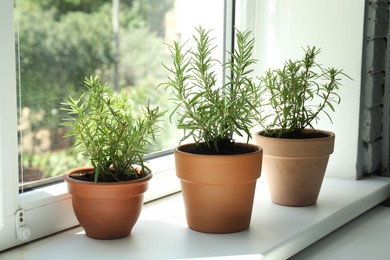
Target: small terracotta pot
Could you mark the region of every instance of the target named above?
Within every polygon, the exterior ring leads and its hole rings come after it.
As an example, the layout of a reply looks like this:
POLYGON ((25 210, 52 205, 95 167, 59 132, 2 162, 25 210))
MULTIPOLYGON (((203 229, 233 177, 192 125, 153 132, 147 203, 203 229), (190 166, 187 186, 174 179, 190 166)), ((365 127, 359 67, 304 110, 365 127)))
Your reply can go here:
POLYGON ((188 226, 192 229, 197 231, 209 233, 229 233, 241 231, 247 229, 250 225, 256 182, 261 175, 262 153, 262 149, 256 145, 244 144, 236 144, 239 145, 247 145, 257 150, 248 154, 230 155, 202 155, 183 152, 182 147, 189 146, 196 144, 186 144, 178 147, 174 150, 177 176, 180 178, 188 226))
POLYGON ((147 190, 149 181, 152 177, 151 172, 144 178, 132 181, 109 183, 99 183, 79 181, 68 176, 75 172, 89 171, 93 170, 93 167, 86 167, 73 169, 65 173, 63 177, 67 184, 69 193, 72 195, 72 203, 75 214, 80 224, 85 230, 87 236, 96 239, 114 239, 129 236, 133 227, 138 219, 143 205, 143 193, 147 190))
MULTIPOLYGON (((333 153, 335 136, 334 133, 320 130, 315 130, 315 132, 319 132, 327 135, 328 137, 303 139, 291 139, 267 137, 263 136, 264 131, 257 133, 255 137, 256 143, 264 149, 263 169, 269 189, 272 201, 277 204, 288 206, 307 206, 315 204, 318 198, 330 154, 333 153)), ((310 133, 314 130, 303 130, 310 133)))

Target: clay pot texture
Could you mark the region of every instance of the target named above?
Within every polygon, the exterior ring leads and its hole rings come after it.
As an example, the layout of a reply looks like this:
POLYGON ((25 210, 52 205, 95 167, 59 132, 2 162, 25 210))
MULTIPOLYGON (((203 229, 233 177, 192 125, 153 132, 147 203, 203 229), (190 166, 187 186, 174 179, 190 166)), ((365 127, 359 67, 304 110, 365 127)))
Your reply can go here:
POLYGON ((63 177, 67 184, 69 193, 72 195, 72 203, 75 214, 80 224, 84 229, 88 237, 99 239, 115 239, 129 236, 133 227, 138 219, 143 205, 143 195, 148 187, 148 183, 152 176, 150 172, 146 177, 132 181, 104 183, 97 183, 77 180, 68 176, 74 172, 87 171, 91 171, 94 167, 86 167, 84 168, 76 168, 65 173, 63 177))
MULTIPOLYGON (((303 139, 288 139, 282 138, 264 137, 262 132, 257 133, 255 137, 256 143, 264 149, 263 168, 272 201, 277 204, 288 206, 307 206, 316 204, 318 198, 325 173, 329 157, 333 153, 335 136, 334 133, 320 130, 315 130, 316 131, 327 135, 327 137, 303 139)), ((313 132, 314 130, 304 130, 306 132, 313 132)))
POLYGON ((196 144, 188 144, 177 147, 174 149, 176 168, 176 173, 181 182, 182 192, 186 213, 187 223, 190 229, 207 233, 229 233, 241 231, 249 228, 250 224, 254 197, 257 179, 261 176, 262 154, 262 149, 255 145, 238 143, 235 145, 248 145, 257 150, 250 153, 234 155, 203 155, 184 152, 181 149, 186 146, 194 145, 196 144))

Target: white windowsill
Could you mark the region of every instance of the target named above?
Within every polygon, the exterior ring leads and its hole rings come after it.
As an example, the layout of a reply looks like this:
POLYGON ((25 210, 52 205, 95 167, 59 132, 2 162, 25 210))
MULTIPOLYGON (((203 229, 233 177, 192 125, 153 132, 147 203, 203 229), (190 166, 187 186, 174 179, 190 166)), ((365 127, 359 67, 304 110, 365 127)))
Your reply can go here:
POLYGON ((390 236, 390 208, 379 205, 370 210, 337 230, 319 241, 293 256, 290 260, 333 259, 331 260, 356 259, 372 259, 377 260, 386 259, 390 259, 390 250, 388 243, 390 236))
POLYGON ((308 207, 298 208, 278 206, 270 201, 263 176, 258 183, 250 229, 237 233, 220 235, 199 233, 187 228, 182 200, 180 193, 169 196, 146 204, 136 225, 130 237, 117 240, 102 241, 91 239, 85 236, 82 228, 77 227, 49 237, 5 252, 1 254, 1 259, 108 259, 112 258, 119 259, 183 259, 230 256, 226 259, 236 258, 241 259, 285 259, 295 254, 336 229, 365 212, 390 196, 390 179, 377 177, 359 181, 325 178, 317 205, 308 207))

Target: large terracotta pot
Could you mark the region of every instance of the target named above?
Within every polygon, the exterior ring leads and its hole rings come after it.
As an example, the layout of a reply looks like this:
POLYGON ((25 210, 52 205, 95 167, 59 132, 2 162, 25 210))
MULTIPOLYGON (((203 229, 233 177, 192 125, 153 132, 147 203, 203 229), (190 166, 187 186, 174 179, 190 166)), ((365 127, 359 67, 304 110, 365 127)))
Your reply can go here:
POLYGON ((248 145, 256 150, 248 154, 231 155, 202 155, 183 152, 181 148, 195 144, 188 144, 177 147, 174 152, 175 153, 176 171, 178 177, 180 178, 188 226, 192 229, 197 231, 209 233, 228 233, 242 231, 249 227, 251 218, 256 182, 261 175, 262 153, 262 149, 256 145, 244 144, 236 144, 241 146, 248 145))
POLYGON ((76 180, 68 176, 74 172, 87 171, 91 171, 94 167, 86 167, 71 170, 65 173, 63 177, 67 184, 69 193, 72 195, 72 203, 75 214, 80 224, 85 230, 87 236, 96 239, 114 239, 129 236, 133 227, 138 219, 143 205, 143 195, 148 187, 148 183, 152 176, 150 172, 146 177, 132 181, 109 183, 96 183, 76 180))
MULTIPOLYGON (((327 137, 303 139, 292 139, 265 137, 261 131, 255 135, 256 143, 264 149, 263 169, 269 189, 272 201, 277 204, 288 206, 307 206, 315 204, 317 201, 326 169, 330 154, 333 153, 335 136, 334 133, 320 130, 315 130, 326 135, 327 137)), ((304 130, 307 132, 313 132, 314 130, 304 130)))

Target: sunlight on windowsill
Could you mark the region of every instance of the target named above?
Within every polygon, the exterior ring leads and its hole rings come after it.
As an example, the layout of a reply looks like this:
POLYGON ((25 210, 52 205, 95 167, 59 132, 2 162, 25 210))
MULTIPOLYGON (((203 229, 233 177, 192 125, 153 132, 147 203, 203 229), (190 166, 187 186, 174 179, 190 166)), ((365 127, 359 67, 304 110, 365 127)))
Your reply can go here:
POLYGON ((284 259, 293 255, 376 205, 390 196, 390 179, 375 177, 357 181, 329 178, 325 178, 317 205, 302 208, 286 207, 273 204, 270 199, 262 176, 258 182, 250 229, 245 231, 229 234, 207 234, 194 231, 187 228, 181 194, 179 193, 146 203, 138 221, 129 237, 117 240, 100 241, 88 238, 80 226, 49 237, 6 252, 4 256, 15 257, 10 259, 17 259, 23 255, 27 259, 56 258, 60 256, 69 259, 80 259, 80 257, 97 258, 109 258, 113 255, 127 259, 185 259, 210 257, 212 259, 247 259, 284 259), (84 250, 91 247, 94 250, 84 250))

